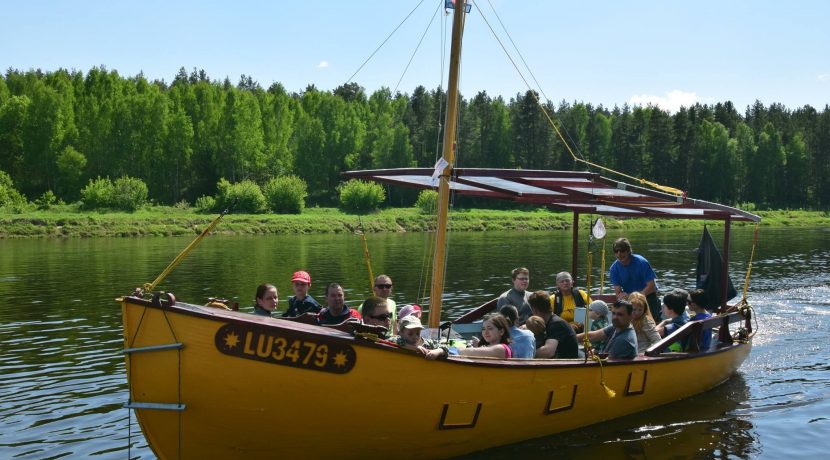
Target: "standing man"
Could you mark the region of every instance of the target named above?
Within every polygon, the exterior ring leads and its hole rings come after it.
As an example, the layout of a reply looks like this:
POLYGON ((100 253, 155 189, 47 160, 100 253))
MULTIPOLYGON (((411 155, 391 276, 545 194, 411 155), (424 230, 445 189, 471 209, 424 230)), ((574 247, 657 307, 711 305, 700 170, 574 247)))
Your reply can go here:
MULTIPOLYGON (((607 341, 603 351, 608 354, 611 359, 634 359, 638 353, 638 348, 636 334, 631 324, 631 316, 633 309, 632 304, 625 300, 619 300, 614 303, 614 307, 612 313, 612 325, 599 330, 591 331, 588 334, 588 339, 593 342, 600 341, 607 341)), ((577 335, 577 340, 581 340, 585 333, 581 333, 577 335)))
POLYGON ((292 287, 295 295, 288 298, 288 303, 289 307, 287 311, 283 313, 282 317, 296 317, 308 313, 312 313, 316 314, 320 312, 322 308, 318 301, 308 294, 311 283, 310 275, 305 271, 296 271, 292 277, 292 287))
POLYGON ((348 307, 345 303, 345 296, 342 287, 336 283, 330 283, 326 289, 326 300, 327 306, 318 314, 317 318, 320 325, 336 325, 353 318, 357 320, 362 320, 361 315, 355 310, 348 307))
POLYGON ((578 358, 578 346, 574 330, 563 320, 552 312, 550 297, 546 291, 536 291, 529 296, 529 302, 532 309, 533 315, 539 316, 545 323, 545 334, 543 343, 540 347, 537 339, 536 358, 578 358))
POLYGON ((533 314, 528 300, 531 294, 527 289, 529 284, 529 270, 523 266, 512 270, 512 277, 513 287, 501 294, 497 301, 496 310, 500 310, 505 305, 515 305, 519 314, 519 318, 516 326, 521 326, 533 314))
POLYGON ((657 323, 661 320, 661 306, 657 296, 658 287, 656 281, 656 274, 646 259, 638 254, 633 254, 630 242, 625 238, 618 238, 612 246, 617 260, 610 267, 610 279, 613 286, 618 300, 626 300, 628 295, 633 292, 640 292, 646 297, 650 312, 657 323))
POLYGON ((557 291, 551 299, 553 306, 553 312, 571 325, 575 331, 580 332, 584 329, 584 325, 576 320, 575 316, 575 308, 579 307, 583 308, 591 303, 591 299, 585 291, 573 286, 573 280, 571 274, 567 272, 561 272, 556 275, 557 291))

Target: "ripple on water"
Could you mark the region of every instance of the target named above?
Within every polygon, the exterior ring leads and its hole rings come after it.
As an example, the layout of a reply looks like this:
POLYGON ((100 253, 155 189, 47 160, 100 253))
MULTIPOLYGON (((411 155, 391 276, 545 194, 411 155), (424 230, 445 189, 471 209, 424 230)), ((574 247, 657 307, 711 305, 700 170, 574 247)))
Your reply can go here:
MULTIPOLYGON (((111 300, 168 263, 190 240, 161 238, 149 240, 124 240, 53 242, 3 241, 3 250, 21 248, 13 268, 0 264, 0 322, 0 458, 125 458, 129 446, 132 458, 154 458, 133 417, 121 406, 127 397, 120 310, 111 300), (85 270, 54 270, 64 264, 85 270), (80 284, 89 286, 82 291, 65 289, 80 284), (115 258, 132 264, 112 264, 115 258)), ((763 231, 754 266, 750 299, 760 324, 752 353, 735 377, 703 395, 595 426, 472 455, 467 458, 663 458, 667 452, 682 458, 776 459, 823 458, 830 433, 828 363, 830 283, 830 230, 789 230, 785 232, 763 231)), ((306 238, 215 238, 210 245, 203 245, 167 279, 184 300, 221 294, 229 298, 249 299, 256 280, 288 279, 295 267, 281 267, 266 263, 245 264, 238 270, 223 270, 231 253, 243 260, 259 260, 257 254, 268 254, 269 260, 295 260, 298 246, 316 279, 339 280, 347 286, 365 285, 365 275, 351 264, 330 264, 330 254, 343 254, 343 261, 362 260, 362 246, 337 235, 306 238)), ((531 268, 533 288, 552 287, 554 275, 571 260, 567 235, 529 232, 516 239, 515 234, 490 232, 454 241, 466 245, 448 265, 449 279, 445 306, 446 318, 456 317, 509 288, 509 271, 518 265, 531 268)), ((657 270, 662 289, 694 284, 693 270, 686 261, 699 240, 699 233, 678 234, 683 241, 668 240, 662 233, 642 233, 632 240, 657 270)), ((421 293, 418 276, 423 239, 420 235, 383 236, 390 246, 412 240, 411 257, 392 251, 373 252, 373 261, 394 275, 398 303, 414 301, 421 293)), ((750 246, 741 243, 742 228, 734 228, 731 269, 735 284, 741 284, 750 246)), ((349 298, 356 301, 360 290, 353 289, 349 298)))

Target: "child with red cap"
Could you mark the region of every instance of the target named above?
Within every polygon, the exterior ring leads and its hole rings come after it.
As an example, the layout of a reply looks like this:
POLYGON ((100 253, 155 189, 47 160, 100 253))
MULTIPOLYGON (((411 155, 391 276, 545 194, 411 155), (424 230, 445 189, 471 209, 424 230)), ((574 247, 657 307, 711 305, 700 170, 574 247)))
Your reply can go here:
POLYGON ((294 317, 309 313, 317 314, 322 310, 322 306, 308 293, 311 283, 311 278, 308 272, 304 271, 295 271, 291 279, 293 291, 295 295, 288 298, 289 309, 283 313, 282 317, 294 317))

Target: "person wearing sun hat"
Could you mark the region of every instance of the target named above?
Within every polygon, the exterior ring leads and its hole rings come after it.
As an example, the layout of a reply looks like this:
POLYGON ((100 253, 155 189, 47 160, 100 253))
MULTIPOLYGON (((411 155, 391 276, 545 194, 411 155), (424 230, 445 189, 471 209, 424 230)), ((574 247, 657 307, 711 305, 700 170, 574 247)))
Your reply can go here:
POLYGON ((398 313, 398 317, 402 319, 410 315, 415 316, 420 319, 422 315, 422 310, 420 306, 416 304, 407 304, 402 307, 398 313))
MULTIPOLYGON (((608 322, 607 318, 609 309, 607 305, 604 301, 596 300, 589 304, 589 315, 591 322, 590 331, 601 330, 608 326, 608 322)), ((606 342, 604 339, 590 342, 594 349, 600 351, 605 348, 606 342)))
POLYGON ((399 326, 400 335, 390 339, 400 347, 415 351, 428 359, 446 358, 449 354, 448 348, 431 339, 422 337, 421 333, 423 329, 423 325, 418 317, 413 315, 409 315, 400 319, 399 326))
POLYGON ((293 291, 295 295, 289 297, 288 300, 289 307, 287 311, 283 313, 282 317, 294 317, 309 313, 317 314, 323 309, 318 301, 308 294, 309 289, 311 285, 311 278, 308 272, 304 271, 295 271, 291 279, 293 291))

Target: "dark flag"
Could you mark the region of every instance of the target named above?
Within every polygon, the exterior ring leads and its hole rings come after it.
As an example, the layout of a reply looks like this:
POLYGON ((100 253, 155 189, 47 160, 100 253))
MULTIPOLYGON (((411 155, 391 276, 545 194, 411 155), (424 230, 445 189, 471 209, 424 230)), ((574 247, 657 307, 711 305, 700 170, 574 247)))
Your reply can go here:
MULTIPOLYGON (((696 287, 705 290, 706 294, 707 302, 705 306, 708 310, 715 310, 724 302, 721 297, 722 287, 722 280, 723 260, 719 251, 705 225, 704 231, 697 250, 698 256, 696 275, 696 287)), ((731 279, 731 277, 727 276, 727 300, 734 298, 737 294, 731 279)))

